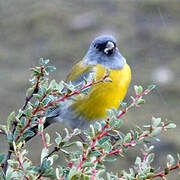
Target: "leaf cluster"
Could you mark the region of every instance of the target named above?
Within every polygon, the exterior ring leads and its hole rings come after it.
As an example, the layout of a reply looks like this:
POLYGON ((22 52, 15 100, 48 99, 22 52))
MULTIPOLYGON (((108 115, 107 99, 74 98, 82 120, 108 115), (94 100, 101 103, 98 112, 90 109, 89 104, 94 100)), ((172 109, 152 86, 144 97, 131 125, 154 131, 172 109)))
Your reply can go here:
POLYGON ((6 135, 9 148, 7 154, 0 154, 0 164, 1 168, 0 179, 46 179, 71 180, 78 179, 93 180, 97 179, 128 180, 138 180, 153 179, 157 177, 163 177, 175 169, 180 168, 180 156, 177 154, 177 160, 170 154, 167 155, 167 160, 166 167, 160 171, 156 170, 152 165, 155 155, 152 151, 154 147, 147 144, 154 139, 160 143, 159 136, 160 134, 176 127, 175 124, 167 120, 164 121, 160 118, 153 117, 149 124, 145 125, 141 128, 137 126, 125 133, 120 132, 123 127, 123 121, 121 117, 133 107, 141 107, 145 102, 144 96, 151 92, 156 87, 152 85, 145 89, 141 86, 134 86, 135 92, 135 97, 132 97, 132 102, 129 104, 120 101, 121 107, 120 111, 114 108, 107 110, 107 119, 102 120, 90 125, 86 132, 76 128, 72 131, 64 129, 66 135, 56 132, 57 136, 55 140, 51 140, 50 135, 44 132, 44 125, 47 113, 57 107, 63 106, 63 102, 67 100, 72 101, 75 95, 88 95, 89 89, 97 83, 108 83, 112 82, 108 78, 109 70, 101 80, 97 80, 92 76, 90 81, 85 80, 75 87, 72 83, 66 83, 62 81, 58 83, 54 80, 49 81, 48 77, 49 73, 55 70, 55 66, 48 66, 49 60, 45 60, 41 58, 38 66, 31 69, 32 73, 31 86, 26 93, 26 100, 24 106, 16 112, 13 112, 8 116, 6 125, 0 125, 0 134, 6 135), (107 163, 113 163, 118 159, 124 157, 129 148, 139 147, 140 144, 145 147, 141 149, 142 157, 136 157, 133 167, 126 171, 121 166, 118 175, 107 171, 107 163), (26 144, 27 139, 30 139, 38 133, 41 135, 43 146, 39 165, 35 165, 28 155, 26 144), (65 159, 66 165, 59 164, 55 167, 54 163, 58 158, 59 155, 65 159), (37 127, 36 132, 31 129, 37 127), (52 151, 49 150, 53 147, 52 151))

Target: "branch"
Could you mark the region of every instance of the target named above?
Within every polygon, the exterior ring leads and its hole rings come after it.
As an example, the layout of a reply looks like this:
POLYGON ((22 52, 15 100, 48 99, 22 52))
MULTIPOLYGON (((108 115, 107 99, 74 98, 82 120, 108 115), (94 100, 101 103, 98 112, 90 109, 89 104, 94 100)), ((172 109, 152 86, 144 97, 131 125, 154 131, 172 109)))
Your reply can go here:
MULTIPOLYGON (((44 148, 48 148, 48 144, 46 142, 43 129, 38 133, 40 133, 43 144, 44 148)), ((40 125, 43 125, 44 123, 42 119, 42 117, 40 117, 40 125)))
MULTIPOLYGON (((179 163, 175 165, 170 168, 169 167, 166 171, 166 169, 154 175, 150 178, 149 176, 147 179, 157 178, 155 177, 161 177, 162 178, 168 174, 169 174, 169 172, 174 170, 180 168, 180 163, 178 162, 179 163)), ((136 180, 136 179, 135 178, 135 180, 136 180)))
MULTIPOLYGON (((25 109, 28 103, 31 99, 33 96, 33 94, 37 93, 39 89, 40 78, 40 74, 39 76, 37 76, 36 84, 34 90, 31 94, 30 96, 26 97, 26 99, 25 103, 22 108, 22 110, 26 110, 25 109)), ((13 146, 9 144, 8 147, 9 145, 8 150, 8 152, 6 156, 6 158, 4 162, 2 168, 3 166, 3 171, 5 175, 6 173, 8 164, 8 160, 9 160, 13 151, 13 146)), ((12 134, 13 136, 16 129, 17 123, 17 122, 14 121, 13 124, 12 130, 12 134)), ((43 68, 43 66, 41 69, 42 72, 43 68)), ((21 115, 20 119, 22 117, 21 115)))
MULTIPOLYGON (((110 119, 109 116, 106 120, 106 123, 102 128, 100 132, 97 136, 98 137, 93 137, 91 147, 84 152, 83 153, 82 158, 80 162, 77 166, 76 170, 77 170, 81 169, 84 162, 88 157, 87 156, 90 152, 94 150, 96 141, 99 140, 108 134, 109 131, 112 130, 112 126, 110 125, 109 124, 110 119), (110 130, 105 130, 108 128, 110 128, 110 130)), ((141 98, 151 92, 152 89, 147 89, 145 90, 139 94, 138 95, 137 93, 135 98, 133 98, 133 101, 128 107, 124 108, 118 116, 115 117, 118 119, 120 119, 128 110, 134 106, 139 106, 138 101, 141 98)), ((107 153, 103 153, 101 157, 100 157, 95 160, 94 159, 94 163, 101 161, 103 157, 107 155, 110 156, 110 155, 119 153, 122 149, 124 147, 133 146, 137 144, 137 143, 138 142, 133 139, 130 143, 124 144, 120 147, 115 150, 112 151, 106 154, 107 153)), ((138 137, 138 139, 145 137, 150 136, 150 133, 146 134, 145 134, 138 137)), ((161 127, 164 129, 165 127, 165 125, 161 127)))
MULTIPOLYGON (((8 165, 8 161, 10 158, 13 151, 13 146, 10 144, 8 144, 8 150, 5 161, 4 162, 2 166, 4 174, 6 174, 7 169, 8 165)), ((15 121, 13 124, 12 131, 12 133, 13 135, 16 129, 17 124, 15 121)))
MULTIPOLYGON (((66 98, 71 97, 75 95, 78 95, 79 94, 84 90, 94 85, 105 81, 105 79, 110 75, 105 75, 102 79, 95 81, 92 82, 83 86, 83 87, 77 90, 76 90, 73 92, 69 94, 65 94, 64 96, 52 103, 50 103, 43 107, 43 109, 49 108, 48 107, 60 102, 64 101, 66 98)), ((39 110, 41 110, 39 109, 37 110, 35 111, 37 112, 39 110)))
MULTIPOLYGON (((48 94, 44 94, 39 103, 37 107, 32 112, 33 116, 38 112, 42 110, 45 111, 49 106, 53 106, 55 104, 63 101, 69 97, 73 97, 72 96, 80 94, 82 91, 94 85, 105 81, 105 79, 110 75, 106 74, 108 75, 104 75, 104 77, 102 79, 95 81, 92 82, 83 86, 83 87, 77 90, 76 90, 69 94, 65 94, 64 96, 57 100, 48 104, 43 107, 41 107, 41 103, 47 95, 48 94)), ((28 122, 27 123, 21 130, 20 134, 17 136, 15 141, 17 142, 17 141, 22 135, 25 130, 30 126, 31 120, 33 118, 29 118, 28 122)))
MULTIPOLYGON (((20 109, 25 110, 26 107, 28 103, 30 101, 34 94, 38 93, 39 90, 39 83, 40 83, 40 75, 39 76, 37 76, 36 84, 35 87, 33 91, 30 95, 26 97, 26 99, 25 102, 22 108, 20 109)), ((42 69, 42 68, 41 68, 42 69)), ((42 71, 42 70, 41 71, 42 71)))

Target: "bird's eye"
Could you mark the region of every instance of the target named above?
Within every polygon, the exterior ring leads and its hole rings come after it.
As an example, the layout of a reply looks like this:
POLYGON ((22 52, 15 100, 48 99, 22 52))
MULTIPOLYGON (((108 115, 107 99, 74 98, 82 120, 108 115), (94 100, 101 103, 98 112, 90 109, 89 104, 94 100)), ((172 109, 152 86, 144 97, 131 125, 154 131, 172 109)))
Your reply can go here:
POLYGON ((102 52, 107 55, 111 55, 115 52, 116 46, 114 42, 110 41, 107 41, 103 43, 98 43, 94 44, 94 46, 97 50, 98 48, 98 51, 102 52))
POLYGON ((105 49, 104 47, 104 53, 107 55, 112 55, 114 52, 116 48, 116 46, 113 42, 109 41, 106 43, 105 49))

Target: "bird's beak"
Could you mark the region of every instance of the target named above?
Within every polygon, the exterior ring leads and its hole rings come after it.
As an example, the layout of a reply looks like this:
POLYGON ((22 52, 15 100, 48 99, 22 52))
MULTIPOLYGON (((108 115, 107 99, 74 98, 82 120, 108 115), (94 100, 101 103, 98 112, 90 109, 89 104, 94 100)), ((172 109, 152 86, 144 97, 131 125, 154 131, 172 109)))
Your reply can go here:
POLYGON ((115 46, 113 42, 109 41, 108 42, 106 45, 106 49, 105 47, 104 52, 105 54, 109 54, 109 52, 113 52, 115 48, 115 46))

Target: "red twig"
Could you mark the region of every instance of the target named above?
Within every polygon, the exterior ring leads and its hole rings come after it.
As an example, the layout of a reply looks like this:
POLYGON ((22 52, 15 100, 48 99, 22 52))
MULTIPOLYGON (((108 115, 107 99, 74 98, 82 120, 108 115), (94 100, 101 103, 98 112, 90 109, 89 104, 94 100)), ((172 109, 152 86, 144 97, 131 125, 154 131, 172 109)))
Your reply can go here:
POLYGON ((35 110, 32 111, 33 116, 34 115, 40 110, 41 110, 40 105, 41 107, 41 103, 47 95, 48 94, 44 94, 40 101, 39 102, 39 103, 35 110))
MULTIPOLYGON (((101 140, 100 139, 108 134, 108 131, 105 131, 106 128, 110 128, 113 127, 108 124, 109 118, 107 118, 106 123, 103 127, 98 135, 92 139, 92 143, 90 147, 90 149, 87 149, 84 154, 83 152, 83 157, 79 164, 78 165, 76 169, 77 170, 79 170, 82 166, 82 165, 87 158, 87 154, 92 151, 95 147, 95 144, 97 140, 101 140)), ((132 146, 136 145, 138 143, 134 140, 133 140, 129 143, 123 144, 122 147, 118 147, 118 148, 106 154, 107 153, 104 153, 93 162, 95 163, 101 161, 104 156, 108 155, 108 156, 119 153, 122 149, 123 147, 132 146)), ((134 99, 133 100, 132 104, 123 110, 122 111, 117 117, 118 119, 124 115, 130 108, 131 107, 135 105, 136 105, 137 102, 139 98, 140 98, 149 93, 150 91, 151 90, 147 89, 145 91, 140 94, 137 94, 136 98, 134 99)), ((149 134, 145 134, 138 137, 138 139, 139 139, 143 137, 149 136, 149 134)), ((106 78, 105 76, 104 80, 106 78)))
POLYGON ((30 180, 31 179, 27 177, 23 166, 23 162, 21 160, 19 152, 16 152, 16 156, 19 164, 20 169, 23 171, 24 176, 26 180, 30 180))
MULTIPOLYGON (((48 144, 47 144, 45 139, 44 132, 42 131, 38 132, 40 133, 42 140, 44 148, 48 148, 48 144)), ((43 125, 44 123, 42 119, 42 117, 40 117, 40 124, 43 125)))
MULTIPOLYGON (((92 82, 86 85, 85 85, 81 88, 69 94, 65 94, 64 96, 52 103, 50 103, 43 107, 41 107, 41 103, 47 95, 45 93, 44 95, 41 99, 38 105, 35 110, 32 111, 33 116, 34 115, 39 111, 43 109, 44 110, 46 110, 49 106, 53 106, 52 105, 60 102, 65 100, 65 99, 74 95, 80 94, 83 90, 88 88, 92 86, 101 82, 105 82, 103 81, 110 75, 105 75, 102 79, 95 81, 92 82)), ((24 131, 30 126, 31 122, 31 117, 28 121, 28 123, 23 127, 25 128, 22 128, 19 136, 17 136, 15 141, 17 141, 21 136, 24 131)), ((37 84, 39 84, 38 82, 37 84)))
POLYGON ((78 165, 77 164, 76 170, 79 170, 81 167, 83 163, 87 158, 84 154, 83 152, 83 156, 82 159, 78 165))
POLYGON ((102 79, 95 81, 92 82, 83 86, 83 87, 77 90, 76 90, 73 92, 69 94, 65 94, 64 96, 52 103, 50 103, 43 107, 45 108, 45 109, 50 106, 52 106, 52 105, 63 101, 67 98, 72 96, 80 94, 82 91, 92 86, 101 82, 105 82, 103 81, 110 75, 105 75, 102 79))
MULTIPOLYGON (((163 178, 164 177, 168 174, 169 174, 169 172, 174 170, 180 168, 180 163, 177 164, 168 169, 168 173, 166 170, 160 171, 162 172, 157 173, 150 177, 146 177, 146 179, 153 179, 159 177, 163 178)), ((132 179, 135 180, 139 180, 136 178, 132 179)), ((122 176, 121 178, 123 178, 122 176)))
POLYGON ((95 180, 95 176, 98 171, 99 170, 93 169, 92 171, 92 175, 91 180, 95 180))
MULTIPOLYGON (((117 149, 114 150, 108 153, 107 155, 110 156, 110 155, 119 153, 122 149, 123 147, 134 146, 137 144, 137 140, 136 142, 134 139, 130 142, 125 144, 122 144, 122 146, 117 148, 117 149)), ((145 137, 149 136, 149 133, 142 135, 137 138, 138 139, 142 139, 140 138, 145 137)))
MULTIPOLYGON (((150 178, 146 178, 149 179, 150 179, 158 177, 163 177, 169 173, 165 173, 167 172, 164 170, 154 175, 150 178)), ((178 165, 175 165, 168 169, 168 171, 172 171, 176 169, 180 168, 180 163, 176 164, 178 165)))

